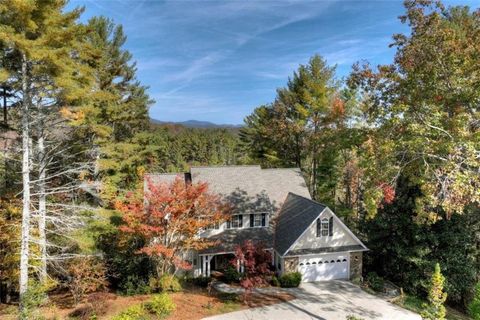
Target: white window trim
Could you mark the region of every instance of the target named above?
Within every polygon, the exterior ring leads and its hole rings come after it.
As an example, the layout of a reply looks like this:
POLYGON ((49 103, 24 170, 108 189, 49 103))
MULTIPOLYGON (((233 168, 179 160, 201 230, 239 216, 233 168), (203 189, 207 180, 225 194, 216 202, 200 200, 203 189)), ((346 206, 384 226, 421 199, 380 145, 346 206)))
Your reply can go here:
POLYGON ((320 220, 320 235, 321 237, 325 237, 329 236, 329 234, 330 222, 328 218, 324 218, 320 220), (326 232, 326 234, 323 233, 326 232))
POLYGON ((263 214, 261 213, 259 214, 254 214, 253 217, 254 218, 253 221, 253 226, 254 228, 263 227, 262 224, 262 216, 263 214), (256 223, 259 222, 259 223, 257 226, 256 223), (258 217, 258 222, 257 220, 258 217))
POLYGON ((244 228, 243 217, 243 215, 239 214, 235 214, 237 215, 232 215, 230 219, 230 227, 227 227, 227 229, 239 229, 244 228), (237 222, 238 226, 233 226, 234 220, 237 222), (240 228, 240 220, 241 220, 241 224, 242 226, 240 228), (241 219, 239 219, 240 217, 241 219))

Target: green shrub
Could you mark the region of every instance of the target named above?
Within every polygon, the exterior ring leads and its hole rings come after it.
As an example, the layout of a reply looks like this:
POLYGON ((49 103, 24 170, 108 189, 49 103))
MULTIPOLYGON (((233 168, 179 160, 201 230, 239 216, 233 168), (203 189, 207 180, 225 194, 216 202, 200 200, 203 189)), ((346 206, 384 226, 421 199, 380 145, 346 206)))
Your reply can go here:
POLYGON ((144 306, 141 304, 137 305, 135 305, 130 307, 119 314, 113 317, 112 320, 147 320, 148 318, 144 306))
POLYGON ((172 275, 167 274, 163 274, 158 280, 158 289, 163 292, 168 292, 166 291, 174 292, 178 292, 182 290, 182 288, 178 278, 172 275))
POLYGON ((363 318, 360 318, 353 315, 348 315, 346 318, 346 320, 363 320, 363 318))
POLYGON ((227 283, 239 282, 240 277, 241 279, 241 274, 237 269, 232 266, 229 266, 225 271, 223 276, 223 280, 227 283))
POLYGON ((164 293, 160 293, 162 294, 155 295, 153 299, 145 305, 147 309, 150 313, 154 314, 158 317, 162 318, 167 316, 174 311, 176 307, 171 298, 168 294, 164 293))
POLYGON ((129 296, 141 294, 146 294, 151 293, 150 287, 149 286, 144 279, 139 277, 135 275, 129 275, 125 280, 120 283, 119 289, 121 294, 129 296))
POLYGON ((369 272, 366 277, 366 281, 370 288, 378 292, 382 292, 384 288, 384 280, 382 277, 378 276, 378 274, 374 272, 369 272))
POLYGON ((275 287, 279 287, 280 286, 280 282, 276 276, 273 276, 271 280, 271 285, 275 287))
POLYGON ((471 317, 475 320, 480 320, 480 281, 475 287, 474 297, 468 307, 468 312, 470 316, 471 317))
POLYGON ((278 280, 279 280, 280 286, 286 288, 297 287, 300 285, 302 277, 300 273, 298 272, 290 272, 292 273, 287 273, 282 275, 278 280))

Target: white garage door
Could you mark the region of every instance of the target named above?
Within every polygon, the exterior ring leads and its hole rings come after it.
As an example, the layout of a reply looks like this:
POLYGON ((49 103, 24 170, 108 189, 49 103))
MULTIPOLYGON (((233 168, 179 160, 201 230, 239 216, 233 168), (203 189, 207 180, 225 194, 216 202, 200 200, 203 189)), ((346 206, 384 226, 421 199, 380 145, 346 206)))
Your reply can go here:
POLYGON ((316 256, 300 257, 298 271, 302 274, 302 281, 304 282, 323 281, 337 279, 349 279, 349 256, 344 254, 329 254, 327 255, 320 255, 316 256))

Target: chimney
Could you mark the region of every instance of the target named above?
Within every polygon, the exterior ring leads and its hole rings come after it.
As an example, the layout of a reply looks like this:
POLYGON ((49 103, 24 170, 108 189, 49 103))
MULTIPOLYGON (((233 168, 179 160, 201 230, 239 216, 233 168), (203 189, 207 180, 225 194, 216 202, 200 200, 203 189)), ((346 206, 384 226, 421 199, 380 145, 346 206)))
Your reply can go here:
POLYGON ((184 176, 185 180, 185 184, 188 186, 190 186, 192 183, 192 177, 191 172, 185 172, 184 176))

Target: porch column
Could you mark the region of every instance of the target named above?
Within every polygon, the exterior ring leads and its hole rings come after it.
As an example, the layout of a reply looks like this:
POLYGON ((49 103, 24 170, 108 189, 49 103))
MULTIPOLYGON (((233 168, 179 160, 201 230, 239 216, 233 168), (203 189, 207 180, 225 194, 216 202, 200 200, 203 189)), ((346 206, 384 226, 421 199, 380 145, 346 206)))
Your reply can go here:
POLYGON ((208 277, 212 274, 211 273, 210 263, 214 255, 204 255, 202 260, 203 272, 202 273, 203 276, 208 277))

